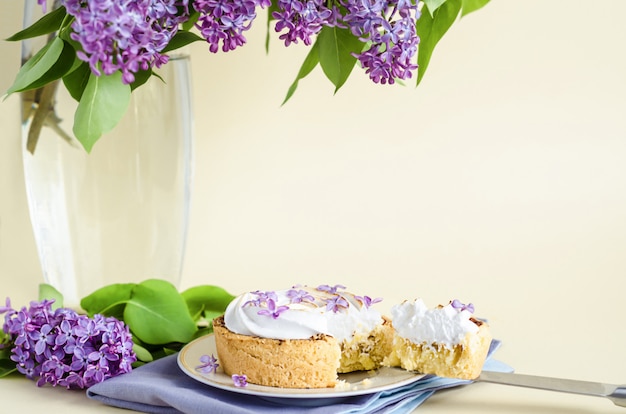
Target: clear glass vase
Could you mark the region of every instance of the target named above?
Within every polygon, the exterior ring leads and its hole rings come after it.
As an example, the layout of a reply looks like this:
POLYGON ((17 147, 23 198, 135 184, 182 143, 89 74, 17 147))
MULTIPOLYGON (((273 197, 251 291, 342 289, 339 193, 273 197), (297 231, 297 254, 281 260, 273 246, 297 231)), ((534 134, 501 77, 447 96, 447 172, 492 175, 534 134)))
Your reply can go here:
POLYGON ((32 118, 25 117, 23 127, 23 158, 30 215, 44 280, 58 289, 64 296, 66 305, 77 306, 81 298, 104 285, 123 282, 137 282, 150 278, 166 279, 178 286, 181 276, 185 247, 190 199, 192 171, 192 116, 189 60, 187 56, 172 56, 169 63, 157 69, 162 81, 155 77, 134 91, 126 115, 114 130, 100 138, 89 154, 71 137, 62 138, 64 131, 71 132, 75 103, 60 86, 55 103, 55 115, 65 120, 56 127, 44 126, 33 155, 26 150, 26 136, 32 118))

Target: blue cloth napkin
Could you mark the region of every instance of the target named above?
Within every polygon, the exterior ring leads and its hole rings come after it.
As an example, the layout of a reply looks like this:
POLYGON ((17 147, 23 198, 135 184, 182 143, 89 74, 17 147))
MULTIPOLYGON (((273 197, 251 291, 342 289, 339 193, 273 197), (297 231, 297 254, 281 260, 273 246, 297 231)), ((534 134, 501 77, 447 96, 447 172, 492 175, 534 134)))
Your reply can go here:
MULTIPOLYGON (((375 414, 390 413, 400 414, 411 412, 433 394, 435 391, 471 383, 473 381, 442 378, 434 376, 426 376, 416 382, 394 389, 371 394, 341 398, 322 399, 265 398, 218 389, 199 382, 191 378, 181 371, 177 364, 176 355, 171 355, 135 369, 130 373, 109 379, 88 389, 87 396, 108 405, 142 412, 160 414, 197 413, 226 414, 248 414, 271 413, 294 414, 375 414)), ((493 340, 484 369, 492 371, 513 371, 509 366, 490 357, 500 345, 499 341, 493 340)))

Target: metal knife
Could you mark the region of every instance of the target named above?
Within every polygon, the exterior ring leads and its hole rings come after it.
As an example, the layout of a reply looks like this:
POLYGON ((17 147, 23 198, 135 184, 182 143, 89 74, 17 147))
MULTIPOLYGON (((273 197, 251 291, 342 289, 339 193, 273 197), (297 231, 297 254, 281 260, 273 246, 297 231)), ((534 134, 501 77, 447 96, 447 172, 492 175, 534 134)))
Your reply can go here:
POLYGON ((481 375, 475 380, 478 381, 531 388, 569 393, 609 398, 616 406, 626 407, 626 385, 616 385, 585 381, 528 375, 513 373, 508 373, 489 371, 482 371, 481 375))

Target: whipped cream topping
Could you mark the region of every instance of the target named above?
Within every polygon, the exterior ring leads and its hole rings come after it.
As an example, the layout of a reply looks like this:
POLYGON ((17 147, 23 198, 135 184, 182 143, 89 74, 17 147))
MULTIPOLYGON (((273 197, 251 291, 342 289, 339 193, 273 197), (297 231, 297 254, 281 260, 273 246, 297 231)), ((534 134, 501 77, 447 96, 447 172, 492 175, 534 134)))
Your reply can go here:
POLYGON ((442 344, 451 349, 463 341, 468 333, 476 333, 479 329, 478 325, 471 320, 473 308, 470 304, 466 306, 456 300, 445 306, 429 309, 420 298, 414 301, 406 301, 392 307, 391 312, 394 327, 398 335, 417 344, 442 344))
POLYGON ((383 321, 381 314, 369 306, 380 299, 371 300, 368 296, 357 296, 342 290, 346 288, 339 285, 332 287, 325 285, 316 288, 296 286, 291 289, 267 292, 247 292, 234 299, 228 306, 225 312, 225 324, 228 329, 238 334, 275 339, 307 339, 318 334, 326 334, 335 337, 339 342, 351 338, 357 334, 367 334, 383 321))

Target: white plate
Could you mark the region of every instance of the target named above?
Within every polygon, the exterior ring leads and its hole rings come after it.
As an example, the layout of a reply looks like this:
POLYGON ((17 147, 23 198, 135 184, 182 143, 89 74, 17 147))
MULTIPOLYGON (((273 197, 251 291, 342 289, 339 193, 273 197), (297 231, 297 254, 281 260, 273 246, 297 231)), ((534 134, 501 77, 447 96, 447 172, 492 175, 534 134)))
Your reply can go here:
POLYGON ((213 333, 197 339, 186 345, 178 354, 178 365, 185 374, 198 381, 213 387, 244 394, 276 398, 298 398, 302 399, 339 398, 373 393, 395 388, 412 383, 422 378, 424 375, 397 368, 384 367, 374 371, 366 371, 344 374, 340 374, 338 378, 344 382, 333 388, 299 389, 272 387, 250 384, 245 387, 236 387, 231 377, 225 374, 220 366, 216 373, 204 374, 196 370, 200 363, 200 357, 204 355, 214 355, 217 359, 217 353, 213 333))

